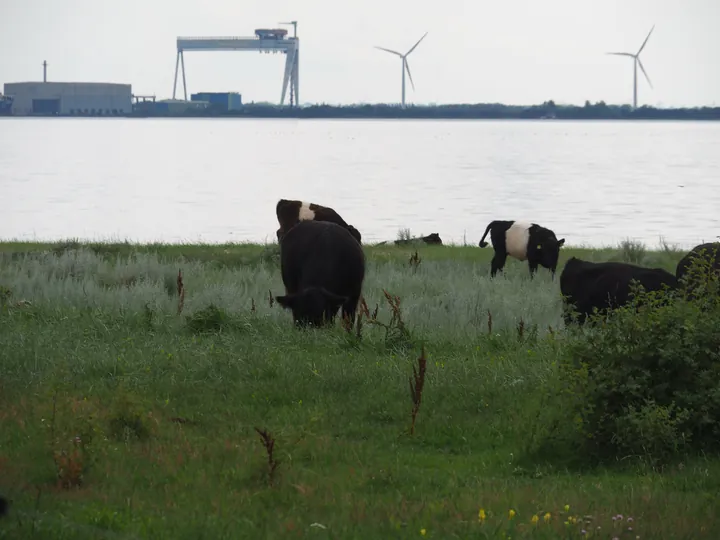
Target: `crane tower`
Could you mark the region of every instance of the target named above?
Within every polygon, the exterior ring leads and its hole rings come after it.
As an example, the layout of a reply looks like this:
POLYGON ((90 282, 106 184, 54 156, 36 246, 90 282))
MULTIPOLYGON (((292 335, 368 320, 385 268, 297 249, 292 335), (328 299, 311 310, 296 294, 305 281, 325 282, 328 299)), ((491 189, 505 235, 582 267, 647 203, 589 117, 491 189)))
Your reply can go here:
POLYGON ((292 24, 294 28, 294 37, 287 37, 287 29, 255 29, 255 37, 177 37, 177 53, 173 92, 173 100, 176 95, 178 73, 181 69, 184 97, 187 101, 187 91, 184 58, 185 51, 258 51, 262 53, 284 53, 286 57, 280 105, 284 105, 288 87, 290 87, 289 106, 299 106, 299 39, 296 34, 297 28, 297 20, 292 22, 279 24, 292 24))

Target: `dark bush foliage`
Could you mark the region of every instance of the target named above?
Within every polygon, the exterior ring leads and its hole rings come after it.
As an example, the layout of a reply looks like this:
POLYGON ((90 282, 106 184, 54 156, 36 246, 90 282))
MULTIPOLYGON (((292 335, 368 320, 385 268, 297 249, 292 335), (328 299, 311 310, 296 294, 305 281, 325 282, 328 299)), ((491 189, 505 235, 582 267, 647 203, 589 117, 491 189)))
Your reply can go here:
POLYGON ((595 317, 595 326, 576 335, 568 348, 568 355, 560 367, 561 394, 565 410, 565 422, 559 422, 557 426, 571 426, 572 433, 556 427, 550 436, 577 446, 574 451, 593 463, 605 463, 616 460, 634 458, 655 466, 693 452, 717 452, 720 448, 720 291, 717 276, 699 269, 695 275, 705 275, 703 284, 696 283, 691 300, 680 291, 673 293, 647 293, 638 289, 630 305, 614 310, 608 318, 595 317))

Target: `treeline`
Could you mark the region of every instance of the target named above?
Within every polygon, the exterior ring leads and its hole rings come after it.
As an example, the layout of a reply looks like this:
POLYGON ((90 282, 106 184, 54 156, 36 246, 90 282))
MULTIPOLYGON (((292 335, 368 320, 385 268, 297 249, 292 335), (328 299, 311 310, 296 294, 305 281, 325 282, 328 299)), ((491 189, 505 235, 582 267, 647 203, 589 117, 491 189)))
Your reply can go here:
POLYGON ((213 117, 290 118, 385 119, 533 119, 596 120, 720 120, 720 107, 676 108, 659 108, 644 106, 634 109, 629 105, 609 105, 602 101, 592 104, 586 100, 584 106, 566 105, 557 105, 551 100, 539 105, 525 106, 494 104, 410 105, 403 109, 399 105, 377 104, 363 104, 340 106, 321 104, 297 107, 252 103, 244 105, 240 110, 224 111, 214 108, 177 113, 139 111, 133 116, 213 117))

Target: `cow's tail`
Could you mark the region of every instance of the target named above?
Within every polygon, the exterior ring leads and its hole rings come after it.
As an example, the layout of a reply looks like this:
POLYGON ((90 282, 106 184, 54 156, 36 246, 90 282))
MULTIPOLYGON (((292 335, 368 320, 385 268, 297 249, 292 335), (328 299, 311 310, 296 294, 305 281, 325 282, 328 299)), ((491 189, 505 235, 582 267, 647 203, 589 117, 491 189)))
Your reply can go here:
POLYGON ((489 232, 496 222, 492 220, 488 225, 479 243, 479 247, 482 248, 487 247, 488 243, 484 241, 489 232))

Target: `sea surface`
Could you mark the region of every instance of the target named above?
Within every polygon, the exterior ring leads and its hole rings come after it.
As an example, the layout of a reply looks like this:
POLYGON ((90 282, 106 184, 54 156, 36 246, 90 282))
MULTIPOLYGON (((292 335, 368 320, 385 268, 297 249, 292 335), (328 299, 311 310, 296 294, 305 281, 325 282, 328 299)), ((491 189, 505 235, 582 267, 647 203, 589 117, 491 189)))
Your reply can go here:
POLYGON ((274 207, 280 198, 301 199, 332 207, 362 232, 364 243, 396 239, 399 229, 410 229, 414 236, 438 232, 445 243, 478 243, 487 224, 493 219, 524 220, 548 226, 571 245, 610 246, 628 238, 656 247, 662 240, 686 248, 720 236, 720 122, 514 121, 218 119, 84 119, 0 118, 0 239, 40 240, 82 239, 100 241, 125 240, 140 242, 273 242, 278 225, 274 207))

